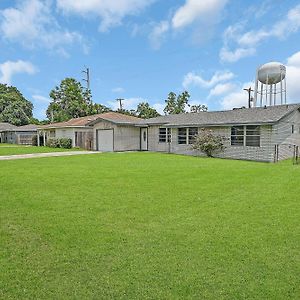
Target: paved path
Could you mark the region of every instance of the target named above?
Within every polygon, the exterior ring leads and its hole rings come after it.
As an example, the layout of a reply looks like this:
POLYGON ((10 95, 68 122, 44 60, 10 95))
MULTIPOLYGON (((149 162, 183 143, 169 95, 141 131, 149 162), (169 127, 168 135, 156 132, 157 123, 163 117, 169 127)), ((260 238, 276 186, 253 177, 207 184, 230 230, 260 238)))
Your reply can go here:
POLYGON ((58 152, 42 153, 24 154, 12 155, 0 156, 0 160, 8 160, 25 159, 32 158, 51 157, 69 156, 78 155, 96 154, 98 153, 99 154, 101 152, 91 151, 70 151, 66 152, 58 152))

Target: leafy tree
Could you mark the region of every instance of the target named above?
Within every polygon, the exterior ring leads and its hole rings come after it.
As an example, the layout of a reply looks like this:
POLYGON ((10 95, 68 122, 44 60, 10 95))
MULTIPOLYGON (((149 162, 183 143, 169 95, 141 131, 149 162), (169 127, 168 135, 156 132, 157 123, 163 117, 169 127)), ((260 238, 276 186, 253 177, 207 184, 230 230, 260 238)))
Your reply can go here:
POLYGON ((160 115, 154 108, 150 107, 149 103, 145 102, 141 102, 143 103, 139 103, 137 107, 136 114, 138 117, 146 119, 156 117, 160 115))
POLYGON ((136 116, 136 111, 132 109, 133 110, 127 110, 123 108, 121 110, 120 108, 115 111, 122 114, 133 116, 136 116))
POLYGON ((101 113, 105 112, 110 110, 108 108, 100 104, 92 103, 91 98, 91 94, 90 90, 83 88, 80 82, 79 82, 73 78, 66 78, 61 81, 60 85, 55 87, 50 93, 52 100, 46 112, 48 119, 57 122, 65 121, 74 118, 81 117, 89 115, 101 113))
POLYGON ((190 97, 189 93, 186 91, 184 91, 184 92, 177 96, 176 93, 172 92, 169 93, 167 100, 165 100, 166 106, 164 109, 165 114, 177 114, 184 113, 186 112, 185 107, 188 103, 188 101, 190 97))
POLYGON ((7 122, 18 126, 23 125, 29 124, 31 120, 32 116, 33 104, 25 98, 17 88, 12 86, 8 86, 5 84, 0 84, 0 122, 7 122))
POLYGON ((96 103, 92 103, 90 106, 90 110, 89 114, 91 115, 96 114, 100 114, 106 112, 111 111, 111 109, 101 104, 96 103))
POLYGON ((191 113, 206 112, 208 109, 209 108, 205 105, 199 104, 201 105, 193 105, 190 107, 190 111, 191 113))
POLYGON ((201 130, 195 138, 193 143, 191 147, 193 148, 191 149, 197 150, 203 152, 209 157, 213 157, 213 154, 224 151, 225 148, 224 143, 225 139, 224 137, 220 135, 215 134, 214 135, 212 130, 205 129, 201 129, 201 130))

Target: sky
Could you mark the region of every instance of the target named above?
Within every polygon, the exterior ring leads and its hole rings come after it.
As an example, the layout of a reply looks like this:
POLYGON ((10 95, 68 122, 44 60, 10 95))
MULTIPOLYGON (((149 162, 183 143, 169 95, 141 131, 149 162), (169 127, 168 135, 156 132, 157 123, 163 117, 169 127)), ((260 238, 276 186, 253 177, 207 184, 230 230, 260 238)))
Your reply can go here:
POLYGON ((73 77, 85 85, 83 69, 89 66, 93 101, 110 107, 114 109, 118 108, 117 98, 124 98, 124 109, 134 109, 139 102, 147 101, 162 114, 165 99, 170 91, 178 93, 188 90, 191 96, 189 104, 206 104, 209 110, 222 110, 240 106, 246 106, 248 97, 243 88, 254 87, 255 74, 258 66, 271 61, 279 61, 287 66, 287 97, 289 103, 300 102, 300 1, 282 0, 239 1, 229 0, 88 0, 81 1, 64 0, 0 0, 0 82, 15 86, 34 104, 34 116, 40 119, 45 119, 45 111, 50 101, 49 94, 65 77, 73 77))

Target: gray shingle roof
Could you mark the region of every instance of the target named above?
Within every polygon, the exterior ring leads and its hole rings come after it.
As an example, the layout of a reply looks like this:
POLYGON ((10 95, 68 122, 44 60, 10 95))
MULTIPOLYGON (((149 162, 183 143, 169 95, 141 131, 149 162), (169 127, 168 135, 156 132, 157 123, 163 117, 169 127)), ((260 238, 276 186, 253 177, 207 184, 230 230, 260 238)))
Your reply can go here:
POLYGON ((9 123, 0 123, 0 132, 3 131, 9 130, 13 130, 14 129, 18 127, 9 123))
POLYGON ((193 113, 188 113, 173 115, 162 116, 145 120, 144 120, 139 124, 152 125, 162 125, 164 124, 170 126, 219 126, 225 125, 248 124, 272 124, 278 122, 282 118, 295 110, 300 108, 300 104, 291 104, 287 105, 283 105, 264 107, 238 109, 227 111, 217 111, 193 113))

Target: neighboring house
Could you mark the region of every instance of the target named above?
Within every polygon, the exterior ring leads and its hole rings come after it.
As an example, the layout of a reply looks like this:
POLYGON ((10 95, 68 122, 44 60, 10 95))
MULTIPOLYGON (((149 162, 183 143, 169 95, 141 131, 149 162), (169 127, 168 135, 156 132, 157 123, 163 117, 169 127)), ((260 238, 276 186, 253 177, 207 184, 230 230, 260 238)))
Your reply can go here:
POLYGON ((1 137, 2 135, 1 142, 6 143, 17 144, 28 145, 32 145, 32 138, 37 135, 37 125, 31 124, 26 125, 22 126, 16 126, 9 124, 11 126, 9 126, 4 130, 2 132, 1 137))
POLYGON ((72 139, 74 146, 101 151, 133 151, 137 150, 194 155, 204 155, 202 153, 192 150, 191 145, 195 136, 201 128, 211 129, 215 133, 225 137, 225 151, 216 155, 217 157, 271 162, 275 160, 293 156, 294 146, 300 146, 300 104, 294 104, 248 109, 244 108, 225 111, 190 113, 164 116, 145 120, 134 117, 112 112, 75 119, 62 123, 56 123, 44 126, 38 128, 40 134, 46 139, 52 137, 68 137, 72 139))
POLYGON ((15 128, 16 128, 18 127, 9 123, 1 123, 0 121, 0 143, 6 143, 8 142, 4 139, 8 138, 4 136, 4 134, 7 130, 11 130, 15 128))

